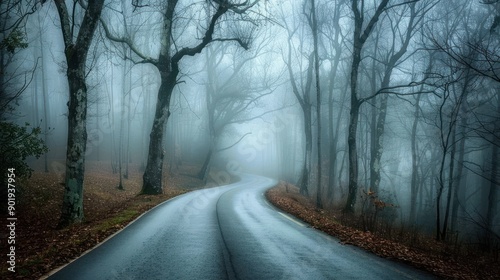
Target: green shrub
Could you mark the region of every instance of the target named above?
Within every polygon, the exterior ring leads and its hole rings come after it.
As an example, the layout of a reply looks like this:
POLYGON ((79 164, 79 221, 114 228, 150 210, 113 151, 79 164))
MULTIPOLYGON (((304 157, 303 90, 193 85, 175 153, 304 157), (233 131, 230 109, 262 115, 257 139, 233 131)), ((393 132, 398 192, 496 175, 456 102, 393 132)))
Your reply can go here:
POLYGON ((37 158, 49 151, 43 140, 39 138, 42 130, 38 127, 30 127, 29 122, 22 126, 10 122, 0 121, 0 153, 2 156, 1 167, 2 177, 5 177, 8 168, 14 168, 16 177, 30 177, 32 170, 26 162, 26 157, 33 156, 37 158))

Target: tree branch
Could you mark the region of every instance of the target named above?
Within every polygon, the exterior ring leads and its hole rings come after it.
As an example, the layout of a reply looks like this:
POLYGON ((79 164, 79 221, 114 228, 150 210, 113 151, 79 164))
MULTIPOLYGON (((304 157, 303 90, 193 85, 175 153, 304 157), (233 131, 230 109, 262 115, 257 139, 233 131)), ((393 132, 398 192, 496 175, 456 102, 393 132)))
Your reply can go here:
MULTIPOLYGON (((38 1, 35 1, 31 7, 31 9, 23 14, 7 27, 2 27, 2 29, 0 29, 0 32, 5 34, 9 30, 16 30, 22 23, 27 17, 33 14, 37 11, 37 5, 38 1)), ((11 9, 13 9, 15 5, 21 5, 20 2, 16 2, 15 4, 10 6, 4 7, 7 10, 0 12, 0 14, 4 17, 6 17, 11 9)), ((26 5, 28 3, 26 3, 22 5, 26 5)))
MULTIPOLYGON (((174 69, 178 68, 178 64, 181 59, 185 56, 193 56, 201 52, 206 45, 213 41, 212 37, 214 32, 216 23, 221 16, 228 11, 227 7, 223 5, 219 5, 218 9, 211 19, 210 23, 201 42, 196 46, 191 48, 187 47, 183 48, 173 55, 171 60, 172 68, 174 69)), ((218 2, 220 1, 215 1, 218 2)))
POLYGON ((70 23, 70 20, 66 4, 64 0, 54 0, 59 15, 63 37, 63 40, 65 44, 65 48, 66 52, 71 47, 73 43, 72 38, 70 23))
POLYGON ((248 42, 244 42, 241 38, 214 38, 216 39, 212 39, 212 42, 218 41, 219 42, 233 41, 237 42, 240 46, 246 50, 250 49, 249 48, 249 46, 248 42))
POLYGON ((238 141, 227 147, 223 148, 217 150, 216 152, 221 152, 229 149, 235 146, 244 139, 247 135, 252 134, 252 132, 247 132, 249 133, 244 134, 238 141))
POLYGON ((230 4, 228 0, 214 0, 212 1, 216 3, 220 6, 222 6, 229 10, 233 11, 235 13, 239 14, 243 14, 258 3, 261 0, 255 0, 251 4, 249 0, 246 0, 239 4, 231 3, 230 4), (245 8, 240 8, 243 7, 245 8))
POLYGON ((426 84, 424 78, 424 80, 417 82, 411 82, 408 84, 402 85, 398 85, 386 87, 380 89, 376 92, 368 97, 362 98, 359 99, 360 103, 362 103, 371 99, 383 93, 387 94, 404 95, 412 95, 424 93, 430 93, 434 91, 428 91, 422 92, 422 91, 411 93, 402 93, 394 91, 393 90, 405 88, 409 88, 418 86, 426 84))
POLYGON ((142 59, 142 61, 133 63, 149 63, 155 65, 159 61, 156 59, 152 58, 145 55, 140 51, 137 48, 133 43, 130 38, 126 37, 119 37, 112 34, 109 29, 107 25, 102 18, 100 18, 100 22, 105 32, 106 37, 110 40, 117 43, 122 43, 128 46, 132 52, 142 59))

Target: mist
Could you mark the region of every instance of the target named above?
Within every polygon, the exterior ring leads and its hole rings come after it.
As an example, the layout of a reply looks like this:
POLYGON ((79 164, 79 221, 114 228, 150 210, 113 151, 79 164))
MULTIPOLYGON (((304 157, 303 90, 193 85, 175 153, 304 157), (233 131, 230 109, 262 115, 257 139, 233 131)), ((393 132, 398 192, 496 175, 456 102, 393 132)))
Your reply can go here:
MULTIPOLYGON (((34 172, 56 173, 68 192, 83 187, 84 170, 97 163, 111 167, 125 189, 129 168, 138 168, 144 175, 142 193, 157 194, 170 187, 163 178, 164 174, 176 174, 183 165, 197 169, 195 176, 209 186, 222 184, 241 173, 257 174, 293 184, 319 208, 368 217, 381 223, 430 235, 441 241, 455 239, 497 247, 500 233, 499 194, 500 95, 498 3, 488 4, 478 1, 392 1, 384 7, 377 1, 366 1, 365 5, 339 1, 316 1, 315 14, 309 1, 260 1, 247 7, 232 7, 222 11, 216 1, 180 1, 172 13, 162 12, 166 1, 151 1, 143 5, 133 5, 136 1, 104 1, 85 51, 80 49, 79 31, 85 28, 85 8, 78 4, 71 16, 70 34, 65 34, 56 5, 51 1, 33 5, 36 9, 12 29, 13 19, 2 16, 2 122, 41 128, 40 139, 48 146, 48 153, 26 159, 34 172), (19 31, 22 45, 9 52, 5 42, 19 31), (78 71, 81 80, 71 80, 71 71, 78 71), (79 53, 83 61, 70 56, 72 51, 79 53), (74 69, 67 66, 82 63, 74 69)), ((62 213, 66 225, 79 220, 79 211, 69 208, 62 213)), ((375 230, 377 222, 365 224, 367 230, 375 230)))

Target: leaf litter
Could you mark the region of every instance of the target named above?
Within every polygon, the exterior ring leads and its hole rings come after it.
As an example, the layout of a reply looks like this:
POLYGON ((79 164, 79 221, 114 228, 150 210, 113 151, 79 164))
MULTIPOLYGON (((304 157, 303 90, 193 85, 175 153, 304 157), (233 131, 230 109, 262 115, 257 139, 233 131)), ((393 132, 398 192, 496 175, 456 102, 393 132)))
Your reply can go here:
POLYGON ((392 240, 368 231, 363 231, 353 227, 345 225, 340 222, 342 213, 320 209, 317 209, 313 201, 299 194, 298 188, 287 183, 280 182, 280 184, 266 192, 267 199, 278 208, 293 215, 307 223, 312 227, 339 239, 340 244, 356 246, 385 258, 399 261, 429 272, 441 278, 448 279, 500 279, 500 261, 482 257, 463 255, 452 255, 447 245, 427 237, 417 246, 409 246, 397 240, 392 240))
MULTIPOLYGON (((138 195, 141 189, 142 181, 142 173, 139 166, 131 165, 128 179, 123 179, 125 190, 118 190, 119 176, 113 173, 109 162, 87 162, 84 184, 84 201, 85 221, 68 227, 64 229, 57 229, 62 203, 64 188, 62 174, 34 172, 31 178, 18 183, 16 236, 16 273, 8 272, 6 263, 1 264, 0 279, 38 279, 52 270, 71 261, 86 251, 92 248, 112 234, 124 227, 142 213, 164 201, 193 189, 202 188, 203 182, 188 174, 195 174, 199 167, 184 165, 177 172, 170 174, 166 171, 164 177, 166 184, 163 194, 157 196, 151 195, 138 195)), ((5 253, 7 244, 1 242, 0 250, 5 253)), ((1 231, 2 239, 7 232, 1 231)))

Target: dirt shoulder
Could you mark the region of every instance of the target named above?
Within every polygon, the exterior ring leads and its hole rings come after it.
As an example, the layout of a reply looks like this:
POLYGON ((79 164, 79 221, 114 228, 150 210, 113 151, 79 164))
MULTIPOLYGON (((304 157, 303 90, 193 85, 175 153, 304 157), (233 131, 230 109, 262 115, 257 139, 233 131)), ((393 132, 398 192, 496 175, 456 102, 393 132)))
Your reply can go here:
POLYGON ((450 279, 498 279, 500 272, 500 265, 498 261, 493 263, 489 260, 477 255, 463 255, 459 256, 450 254, 446 245, 436 242, 432 238, 428 238, 418 247, 409 246, 393 240, 387 239, 372 233, 363 231, 339 223, 341 214, 317 209, 312 201, 305 197, 300 195, 297 188, 288 184, 280 183, 277 187, 270 189, 266 194, 267 199, 277 207, 299 218, 313 227, 339 239, 342 244, 349 244, 359 247, 382 257, 399 261, 429 272, 439 277, 450 279))
MULTIPOLYGON (((7 270, 6 262, 2 261, 0 279, 37 279, 51 271, 69 262, 95 246, 153 207, 171 198, 203 186, 203 182, 193 177, 199 167, 189 166, 183 166, 173 174, 164 178, 168 182, 163 195, 139 195, 142 181, 142 173, 137 166, 131 166, 128 178, 124 180, 125 191, 117 190, 119 180, 117 174, 113 174, 110 163, 95 162, 87 165, 84 190, 85 222, 60 230, 56 229, 62 204, 63 191, 62 174, 35 172, 30 179, 19 183, 16 235, 16 265, 14 273, 7 270)), ((2 242, 0 252, 7 252, 6 244, 2 242)), ((7 232, 2 229, 2 241, 6 236, 7 232)))

